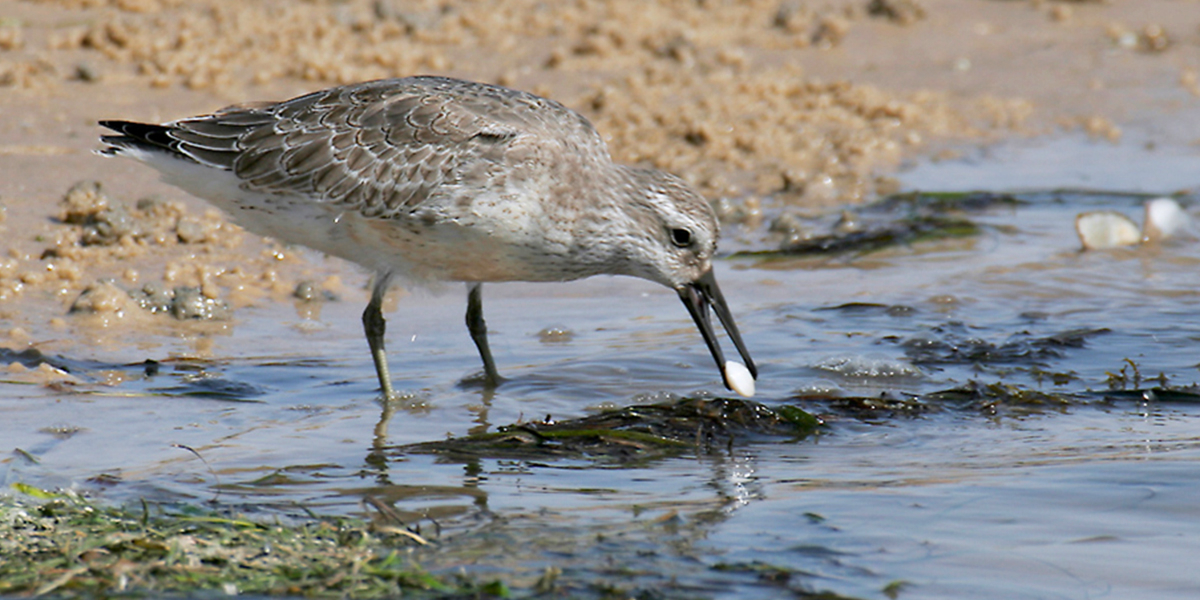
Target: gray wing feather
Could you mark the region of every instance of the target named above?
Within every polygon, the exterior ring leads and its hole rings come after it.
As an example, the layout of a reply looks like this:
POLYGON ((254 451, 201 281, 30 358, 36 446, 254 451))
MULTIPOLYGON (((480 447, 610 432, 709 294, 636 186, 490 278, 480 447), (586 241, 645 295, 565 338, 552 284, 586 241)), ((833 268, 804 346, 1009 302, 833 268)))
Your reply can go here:
POLYGON ((278 104, 228 108, 211 115, 172 122, 170 136, 179 142, 177 150, 207 165, 234 171, 246 189, 268 193, 301 194, 362 211, 363 215, 385 217, 407 212, 446 187, 466 183, 485 188, 499 172, 520 173, 520 165, 562 139, 563 128, 572 129, 570 139, 582 140, 590 152, 608 156, 598 135, 582 117, 552 101, 500 87, 430 77, 378 81, 317 92, 278 104))
POLYGON ((568 139, 582 140, 589 154, 608 158, 603 142, 586 120, 557 103, 514 90, 437 78, 409 78, 335 88, 268 107, 228 110, 204 118, 174 122, 183 152, 234 171, 250 190, 272 193, 302 193, 359 210, 365 215, 384 217, 405 213, 447 187, 466 184, 479 189, 498 183, 497 173, 520 177, 521 166, 547 150, 562 157, 560 149, 547 147, 559 144, 564 127, 574 131, 568 139))

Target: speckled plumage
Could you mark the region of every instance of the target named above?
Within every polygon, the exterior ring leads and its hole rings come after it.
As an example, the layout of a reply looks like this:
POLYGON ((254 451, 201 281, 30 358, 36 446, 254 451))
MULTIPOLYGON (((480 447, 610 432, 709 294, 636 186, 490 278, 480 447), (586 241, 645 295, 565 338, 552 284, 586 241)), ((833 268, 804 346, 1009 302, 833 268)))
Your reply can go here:
POLYGON ((584 117, 551 100, 507 88, 438 77, 414 77, 370 82, 324 90, 279 103, 229 107, 215 113, 156 125, 119 121, 100 122, 121 135, 103 136, 107 155, 129 155, 158 169, 167 181, 222 208, 248 230, 320 250, 366 266, 377 273, 375 293, 363 319, 385 393, 391 392, 382 349, 383 320, 378 307, 390 279, 465 281, 470 285, 468 325, 483 357, 488 381, 499 381, 489 353, 482 319, 480 283, 491 281, 556 281, 607 273, 651 279, 696 299, 689 308, 720 365, 720 353, 707 322, 707 305, 712 304, 739 350, 754 371, 710 272, 719 226, 707 202, 669 173, 614 164, 601 137, 584 117))

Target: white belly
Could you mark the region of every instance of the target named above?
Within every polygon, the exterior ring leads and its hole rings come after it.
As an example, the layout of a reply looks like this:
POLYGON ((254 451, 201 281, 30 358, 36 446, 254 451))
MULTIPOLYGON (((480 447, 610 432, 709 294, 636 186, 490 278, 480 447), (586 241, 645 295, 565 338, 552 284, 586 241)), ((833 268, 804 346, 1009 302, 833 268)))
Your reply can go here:
POLYGON ((569 232, 543 230, 536 207, 523 203, 507 203, 497 197, 480 197, 467 204, 427 202, 408 215, 389 218, 366 218, 353 209, 302 196, 267 194, 244 190, 235 174, 160 155, 140 152, 135 156, 162 172, 164 180, 222 209, 239 225, 252 232, 288 243, 306 246, 359 264, 378 272, 388 272, 413 280, 482 281, 551 281, 575 279, 600 272, 569 257, 569 232))

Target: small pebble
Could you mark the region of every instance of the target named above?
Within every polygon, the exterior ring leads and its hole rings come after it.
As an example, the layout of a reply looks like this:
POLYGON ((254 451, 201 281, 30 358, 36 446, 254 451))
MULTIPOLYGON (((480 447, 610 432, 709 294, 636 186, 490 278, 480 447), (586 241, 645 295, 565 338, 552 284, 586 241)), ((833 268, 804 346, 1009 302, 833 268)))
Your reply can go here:
POLYGON ((93 83, 99 81, 102 76, 95 66, 87 62, 81 62, 76 65, 75 70, 75 78, 80 81, 88 83, 93 83))
POLYGON ((175 318, 181 320, 224 320, 230 317, 230 309, 227 303, 206 297, 202 294, 200 288, 182 286, 174 288, 174 295, 170 307, 170 314, 175 318))
POLYGON ((553 326, 542 329, 538 334, 539 341, 543 343, 566 343, 572 341, 574 334, 572 330, 559 326, 553 326))
POLYGON ((305 280, 298 282, 292 293, 293 297, 302 301, 309 302, 315 301, 319 299, 318 295, 318 291, 315 285, 310 281, 305 280))

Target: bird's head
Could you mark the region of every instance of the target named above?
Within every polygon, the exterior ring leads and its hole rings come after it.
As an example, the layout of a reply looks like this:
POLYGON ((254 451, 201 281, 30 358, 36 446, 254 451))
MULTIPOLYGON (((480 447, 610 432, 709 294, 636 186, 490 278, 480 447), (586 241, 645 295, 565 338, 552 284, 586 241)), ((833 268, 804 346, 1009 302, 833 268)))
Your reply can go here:
POLYGON ((632 275, 660 283, 676 291, 695 322, 721 372, 727 388, 745 396, 753 395, 757 370, 743 342, 735 322, 713 274, 712 260, 716 251, 719 234, 719 224, 711 205, 679 178, 657 170, 629 170, 636 181, 630 187, 635 195, 630 204, 631 217, 635 220, 639 237, 630 244, 626 255, 632 275), (716 315, 746 365, 724 360, 710 317, 710 308, 716 315))

